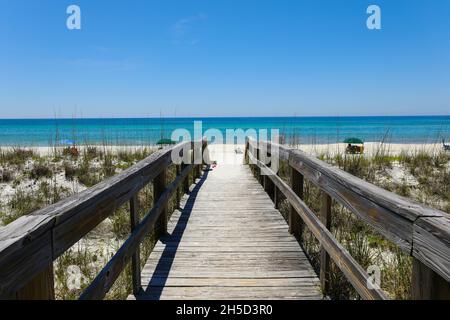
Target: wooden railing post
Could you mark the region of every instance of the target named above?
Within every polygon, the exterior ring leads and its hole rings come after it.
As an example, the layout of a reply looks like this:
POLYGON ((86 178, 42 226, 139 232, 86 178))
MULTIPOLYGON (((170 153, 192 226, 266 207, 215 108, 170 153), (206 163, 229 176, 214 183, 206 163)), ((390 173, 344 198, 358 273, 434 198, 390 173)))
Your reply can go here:
MULTIPOLYGON (((320 280, 322 288, 323 293, 326 294, 328 293, 330 285, 330 257, 326 250, 321 246, 320 253, 320 280)), ((322 201, 320 215, 320 220, 329 231, 331 227, 331 219, 332 199, 329 195, 322 191, 322 201)))
POLYGON ((412 289, 412 298, 415 300, 446 300, 450 299, 450 283, 448 282, 439 275, 417 259, 413 257, 412 289))
MULTIPOLYGON (((167 181, 166 180, 167 172, 167 168, 164 168, 159 175, 155 178, 153 182, 154 194, 154 205, 156 204, 158 200, 165 190, 167 181)), ((167 234, 167 204, 165 204, 160 216, 157 224, 158 232, 158 236, 162 236, 166 234, 167 234)))
POLYGON ((202 165, 204 161, 203 159, 204 145, 203 140, 200 141, 195 143, 194 146, 195 149, 194 154, 195 167, 194 170, 194 182, 201 177, 201 173, 202 165))
POLYGON ((272 200, 273 201, 275 201, 274 194, 274 187, 275 187, 272 181, 267 175, 263 175, 264 189, 265 191, 269 196, 272 200))
MULTIPOLYGON (((132 256, 132 260, 131 265, 133 294, 137 295, 141 290, 141 282, 140 259, 140 244, 135 252, 132 256)), ((138 207, 137 194, 130 199, 130 217, 131 233, 135 230, 139 223, 139 214, 138 207)))
POLYGON ((42 271, 30 281, 21 289, 17 292, 16 297, 19 300, 55 300, 54 279, 54 275, 53 264, 51 264, 42 271))
MULTIPOLYGON (((188 174, 184 180, 182 184, 183 186, 183 191, 185 194, 189 194, 190 190, 190 174, 188 174)), ((182 166, 182 170, 184 170, 184 168, 188 165, 183 164, 182 166)))
MULTIPOLYGON (((182 188, 177 188, 176 193, 176 205, 177 209, 180 209, 181 198, 180 189, 182 188)), ((176 176, 178 177, 181 173, 181 165, 176 165, 176 176)))
POLYGON ((195 172, 196 174, 196 179, 199 179, 201 175, 201 166, 199 163, 197 166, 196 164, 196 168, 195 172))
POLYGON ((196 182, 196 180, 198 176, 198 166, 196 165, 195 164, 192 170, 192 177, 193 181, 192 181, 194 185, 196 182))
MULTIPOLYGON (((277 187, 270 178, 265 175, 264 177, 269 185, 269 188, 266 190, 269 195, 271 198, 273 200, 275 209, 279 209, 280 199, 280 193, 277 187)), ((265 166, 270 167, 271 163, 270 162, 265 166)), ((268 156, 272 156, 271 154, 268 156)))
POLYGON ((273 185, 273 198, 275 209, 279 209, 280 207, 280 192, 276 185, 274 183, 273 185))
POLYGON ((198 142, 194 142, 193 146, 192 159, 194 165, 193 170, 193 183, 195 184, 197 179, 199 178, 199 173, 198 154, 199 150, 198 146, 198 142))
MULTIPOLYGON (((263 185, 264 184, 263 177, 261 174, 262 170, 259 165, 256 165, 257 179, 259 182, 259 183, 263 185)), ((257 152, 256 157, 257 160, 261 160, 260 151, 260 150, 257 145, 256 154, 257 152)))
MULTIPOLYGON (((260 172, 262 180, 262 184, 264 191, 268 194, 272 201, 276 200, 275 199, 273 194, 274 192, 274 185, 270 178, 265 174, 261 174, 263 173, 263 171, 260 167, 259 173, 260 172)), ((260 153, 257 154, 260 155, 260 153)))
POLYGON ((196 183, 197 173, 197 166, 195 162, 196 161, 195 156, 196 151, 195 150, 196 146, 194 142, 191 155, 191 161, 194 166, 193 165, 192 172, 192 184, 194 184, 196 183))
POLYGON ((249 138, 247 137, 245 142, 244 155, 244 164, 249 164, 249 159, 248 155, 249 151, 249 138))
MULTIPOLYGON (((290 167, 290 176, 291 188, 298 197, 303 200, 304 194, 303 196, 304 190, 304 179, 303 175, 294 168, 290 167)), ((290 233, 299 236, 301 236, 304 227, 304 223, 301 219, 299 215, 293 206, 291 205, 289 215, 289 229, 290 233)))
POLYGON ((206 153, 207 149, 207 142, 208 141, 204 140, 202 142, 202 155, 201 153, 202 159, 202 166, 206 166, 208 164, 207 162, 209 162, 209 155, 206 153), (207 159, 205 159, 208 155, 208 161, 205 160, 207 159))
MULTIPOLYGON (((189 194, 190 190, 189 191, 190 185, 190 179, 189 181, 190 174, 188 174, 184 180, 182 184, 182 189, 185 194, 189 194)), ((183 171, 189 164, 183 163, 181 166, 181 170, 183 171)), ((190 156, 191 160, 192 160, 192 155, 190 156)))

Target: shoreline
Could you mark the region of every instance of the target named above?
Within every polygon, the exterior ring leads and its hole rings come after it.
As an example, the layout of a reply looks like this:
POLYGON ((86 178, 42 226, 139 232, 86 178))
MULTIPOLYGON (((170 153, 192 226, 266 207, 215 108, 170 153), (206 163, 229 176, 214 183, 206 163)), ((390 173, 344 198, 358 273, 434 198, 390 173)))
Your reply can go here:
MULTIPOLYGON (((367 142, 364 145, 364 156, 372 156, 381 151, 384 155, 397 156, 403 152, 412 153, 424 152, 434 154, 443 151, 442 143, 393 143, 367 142)), ((339 154, 344 154, 347 144, 343 143, 320 143, 316 144, 307 144, 285 145, 288 147, 301 150, 312 155, 328 155, 333 156, 339 154)), ((95 148, 112 152, 145 150, 154 151, 161 148, 155 145, 109 145, 105 146, 101 145, 83 145, 76 148, 81 152, 88 148, 95 148)), ((10 146, 0 146, 0 151, 7 151, 17 149, 22 149, 31 150, 40 155, 45 156, 51 155, 55 150, 60 151, 64 150, 68 146, 49 147, 51 146, 22 146, 18 147, 10 146)), ((245 144, 210 144, 211 150, 226 152, 233 152, 237 149, 244 150, 245 144)))

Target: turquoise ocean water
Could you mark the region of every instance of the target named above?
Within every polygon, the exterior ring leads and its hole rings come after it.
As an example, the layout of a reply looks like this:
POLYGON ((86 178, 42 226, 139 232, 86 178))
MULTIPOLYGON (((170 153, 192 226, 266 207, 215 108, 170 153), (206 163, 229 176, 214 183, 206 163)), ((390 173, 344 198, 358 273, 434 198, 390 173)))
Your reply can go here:
POLYGON ((141 145, 154 144, 162 137, 170 137, 173 130, 183 128, 193 132, 194 121, 202 121, 203 131, 212 128, 218 129, 223 132, 227 129, 278 129, 288 142, 294 140, 302 144, 317 143, 330 143, 339 142, 348 137, 358 137, 368 142, 385 140, 392 143, 430 143, 439 141, 443 138, 450 141, 450 116, 400 116, 398 117, 291 117, 237 118, 147 118, 125 119, 121 118, 87 119, 0 119, 0 146, 51 146, 57 144, 63 144, 72 141, 78 144, 141 145))

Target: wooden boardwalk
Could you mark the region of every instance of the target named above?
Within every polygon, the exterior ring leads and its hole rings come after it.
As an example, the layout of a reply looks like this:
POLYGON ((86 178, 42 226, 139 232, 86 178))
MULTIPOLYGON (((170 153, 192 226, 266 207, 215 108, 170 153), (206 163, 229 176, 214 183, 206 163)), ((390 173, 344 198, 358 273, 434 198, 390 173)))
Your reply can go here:
POLYGON ((181 212, 177 211, 172 215, 168 228, 169 235, 162 237, 151 254, 142 272, 142 294, 130 298, 155 300, 160 299, 322 299, 319 280, 301 248, 295 238, 289 234, 286 222, 279 212, 274 209, 274 204, 262 187, 253 176, 248 166, 236 164, 219 166, 206 172, 189 195, 183 202, 181 212))
POLYGON ((0 299, 56 299, 54 262, 107 218, 128 203, 131 233, 79 297, 83 300, 103 300, 126 267, 131 264, 132 299, 322 299, 319 281, 304 253, 294 237, 289 234, 287 225, 267 194, 284 197, 291 208, 289 215, 290 231, 298 236, 307 229, 321 245, 319 264, 322 290, 329 293, 340 289, 330 287, 332 260, 362 299, 389 300, 389 295, 383 289, 369 285, 374 279, 335 237, 330 229, 334 215, 332 202, 338 203, 353 213, 355 217, 412 257, 411 291, 413 299, 450 299, 450 217, 448 213, 430 208, 375 186, 296 149, 247 137, 245 145, 246 162, 256 171, 255 178, 234 145, 208 144, 207 140, 193 142, 187 141, 158 150, 142 161, 93 187, 25 216, 0 229, 0 299), (200 164, 174 163, 173 154, 196 154, 200 147, 210 159, 216 160, 220 165, 200 177, 200 164), (290 172, 289 184, 273 172, 261 160, 261 152, 279 156, 279 160, 290 172), (320 212, 313 212, 303 200, 306 181, 321 189, 320 212), (141 273, 140 246, 156 227, 161 231, 154 234, 159 241, 141 273), (139 220, 138 199, 142 188, 153 183, 153 207, 139 220), (176 195, 177 190, 190 194, 183 198, 180 211, 175 212, 166 226, 168 200, 176 195), (167 172, 170 165, 180 165, 173 180, 167 181, 167 172), (197 177, 197 182, 189 191, 190 176, 197 177), (273 174, 262 177, 258 174, 262 169, 273 174), (264 181, 266 193, 257 179, 264 181))

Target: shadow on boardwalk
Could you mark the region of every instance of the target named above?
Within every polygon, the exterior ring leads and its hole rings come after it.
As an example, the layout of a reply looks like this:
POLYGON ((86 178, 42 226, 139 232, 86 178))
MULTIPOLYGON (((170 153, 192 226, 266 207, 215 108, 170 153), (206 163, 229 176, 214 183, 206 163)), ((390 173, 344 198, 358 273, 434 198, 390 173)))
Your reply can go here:
MULTIPOLYGON (((181 212, 181 214, 176 226, 173 230, 171 235, 168 234, 159 240, 164 244, 170 243, 171 244, 166 246, 155 269, 155 271, 148 284, 147 288, 143 293, 142 300, 147 296, 152 296, 153 299, 159 300, 168 278, 169 273, 171 268, 180 243, 193 209, 199 191, 208 176, 210 170, 208 167, 204 172, 204 173, 189 194, 189 196, 181 212)), ((138 295, 137 299, 141 298, 138 295)))

